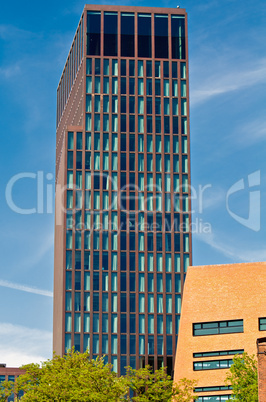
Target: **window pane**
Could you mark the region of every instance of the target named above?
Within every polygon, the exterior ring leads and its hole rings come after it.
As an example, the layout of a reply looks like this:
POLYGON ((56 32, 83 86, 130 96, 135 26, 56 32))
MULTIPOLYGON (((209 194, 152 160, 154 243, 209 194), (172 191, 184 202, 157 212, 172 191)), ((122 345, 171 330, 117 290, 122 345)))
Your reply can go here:
POLYGON ((89 11, 87 13, 87 55, 100 55, 100 42, 101 22, 101 13, 96 11, 95 12, 89 11))
POLYGON ((171 19, 172 43, 172 58, 175 59, 185 59, 186 57, 185 40, 185 20, 183 16, 173 16, 172 14, 171 19))
POLYGON ((138 57, 151 57, 151 15, 149 14, 138 14, 138 57))
POLYGON ((124 57, 134 57, 134 14, 128 13, 121 13, 121 56, 124 57))
POLYGON ((168 58, 168 16, 166 15, 155 15, 155 57, 158 58, 168 58))
POLYGON ((104 55, 107 56, 117 56, 117 13, 113 12, 105 12, 104 15, 104 55))

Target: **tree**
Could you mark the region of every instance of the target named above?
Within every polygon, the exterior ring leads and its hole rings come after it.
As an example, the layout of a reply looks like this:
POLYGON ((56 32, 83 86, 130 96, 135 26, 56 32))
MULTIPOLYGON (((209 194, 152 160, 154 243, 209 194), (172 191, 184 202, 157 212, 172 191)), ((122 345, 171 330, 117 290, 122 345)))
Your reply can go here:
POLYGON ((179 382, 174 384, 173 389, 173 397, 172 401, 175 402, 190 402, 195 400, 199 397, 197 395, 193 394, 194 388, 195 387, 197 382, 195 380, 191 380, 184 378, 179 380, 179 382))
POLYGON ((118 377, 116 373, 112 371, 112 365, 105 363, 103 357, 90 360, 87 352, 83 353, 75 352, 74 348, 62 357, 55 355, 52 359, 42 363, 42 365, 36 364, 30 364, 20 367, 26 372, 18 377, 15 382, 5 382, 1 384, 0 391, 0 402, 6 401, 8 396, 13 393, 16 401, 27 402, 64 402, 68 401, 91 402, 117 402, 124 400, 138 402, 190 402, 196 399, 193 389, 195 382, 184 379, 174 384, 170 376, 168 376, 164 368, 162 368, 153 372, 150 366, 136 370, 128 366, 126 376, 118 377), (130 399, 129 390, 133 391, 132 399, 130 399), (25 393, 21 397, 21 391, 25 393))
POLYGON ((4 381, 1 383, 0 390, 0 402, 6 402, 8 397, 11 396, 11 395, 13 392, 14 383, 10 381, 4 381))
POLYGON ((129 387, 134 393, 131 401, 138 402, 146 402, 151 401, 158 402, 162 401, 166 402, 170 401, 177 402, 190 402, 196 398, 193 394, 193 388, 196 384, 192 381, 185 379, 180 380, 179 383, 174 384, 170 376, 166 372, 165 368, 158 369, 153 373, 150 366, 145 366, 147 367, 136 370, 128 367, 126 376, 129 387))
POLYGON ((232 386, 233 392, 234 400, 238 401, 247 402, 258 402, 258 383, 257 362, 254 355, 249 356, 246 352, 241 355, 234 356, 232 365, 230 368, 226 378, 226 383, 232 386))
POLYGON ((90 360, 87 352, 83 353, 75 352, 73 348, 72 350, 62 357, 54 355, 53 359, 46 361, 41 366, 37 364, 30 364, 21 367, 27 372, 19 377, 17 381, 19 390, 24 390, 24 395, 20 401, 40 402, 39 401, 53 402, 58 401, 103 402, 107 401, 114 402, 122 400, 129 390, 124 379, 117 377, 116 373, 111 371, 111 364, 104 364, 104 358, 98 358, 90 360))

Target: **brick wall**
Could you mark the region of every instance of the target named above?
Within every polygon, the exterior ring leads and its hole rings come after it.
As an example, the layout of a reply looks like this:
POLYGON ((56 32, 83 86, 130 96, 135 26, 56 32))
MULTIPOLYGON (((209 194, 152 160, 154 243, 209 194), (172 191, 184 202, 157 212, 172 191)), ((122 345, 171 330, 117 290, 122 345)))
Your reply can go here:
MULTIPOLYGON (((197 380, 197 387, 218 387, 224 385, 227 369, 205 370, 193 371, 193 363, 201 359, 192 358, 194 353, 244 349, 248 354, 257 354, 256 340, 264 335, 266 340, 266 331, 259 330, 259 318, 266 317, 266 274, 266 262, 257 263, 247 263, 209 266, 189 267, 184 288, 181 316, 175 365, 175 382, 184 377, 197 380), (244 332, 228 334, 203 336, 193 336, 193 323, 233 320, 240 320, 244 321, 244 332)), ((201 361, 216 360, 214 357, 203 357, 201 361)), ((231 393, 231 390, 219 391, 219 395, 231 393)), ((208 391, 208 396, 217 395, 217 391, 213 392, 208 391)), ((221 355, 217 360, 227 359, 221 355)), ((265 362, 265 378, 266 376, 266 360, 265 362)), ((203 394, 200 396, 207 396, 207 392, 203 394)), ((260 401, 266 401, 266 397, 260 401)))

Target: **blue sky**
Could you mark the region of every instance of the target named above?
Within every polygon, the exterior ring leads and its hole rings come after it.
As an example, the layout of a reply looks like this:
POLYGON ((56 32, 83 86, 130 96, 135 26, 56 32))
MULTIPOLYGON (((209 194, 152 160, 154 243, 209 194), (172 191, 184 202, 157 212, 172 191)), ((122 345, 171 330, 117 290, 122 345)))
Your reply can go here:
MULTIPOLYGON (((44 6, 29 1, 21 2, 16 0, 1 4, 0 27, 0 55, 1 155, 0 198, 1 202, 0 325, 0 360, 11 366, 50 358, 52 353, 53 230, 53 207, 46 199, 54 188, 56 88, 84 5, 83 1, 46 1, 44 6), (16 213, 14 206, 26 209, 37 208, 37 176, 43 178, 42 194, 43 200, 43 212, 26 214, 16 213), (12 191, 13 207, 6 198, 16 175, 27 172, 28 177, 15 182, 12 191)), ((265 236, 266 194, 265 175, 266 136, 265 113, 266 57, 265 48, 266 26, 266 3, 262 0, 252 2, 244 0, 204 1, 183 0, 179 2, 134 1, 134 5, 174 7, 179 6, 187 9, 189 21, 192 186, 195 198, 193 202, 193 265, 217 264, 266 260, 265 236)), ((133 5, 128 1, 107 4, 133 5)))

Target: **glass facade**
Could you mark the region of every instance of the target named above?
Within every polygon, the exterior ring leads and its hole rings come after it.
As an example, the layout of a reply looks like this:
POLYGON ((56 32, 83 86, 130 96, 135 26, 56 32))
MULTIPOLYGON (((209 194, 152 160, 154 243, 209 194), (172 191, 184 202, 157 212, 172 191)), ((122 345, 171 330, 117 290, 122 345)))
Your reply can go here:
POLYGON ((84 17, 86 39, 84 65, 84 128, 66 131, 66 148, 65 246, 64 253, 64 352, 74 344, 77 350, 89 350, 92 357, 105 354, 115 370, 123 374, 125 366, 141 367, 148 363, 156 369, 165 364, 171 374, 176 345, 181 307, 181 297, 186 270, 191 261, 190 204, 190 180, 187 69, 185 31, 185 14, 172 13, 157 14, 153 8, 149 13, 128 12, 126 6, 124 11, 104 11, 101 7, 91 10, 86 5, 84 17))
POLYGON ((82 16, 75 35, 64 69, 57 89, 57 116, 56 121, 57 128, 65 108, 74 82, 82 62, 83 56, 84 40, 84 36, 83 32, 84 28, 84 17, 82 16))

